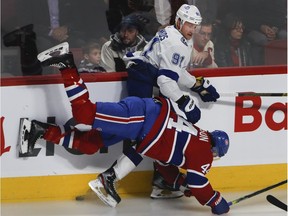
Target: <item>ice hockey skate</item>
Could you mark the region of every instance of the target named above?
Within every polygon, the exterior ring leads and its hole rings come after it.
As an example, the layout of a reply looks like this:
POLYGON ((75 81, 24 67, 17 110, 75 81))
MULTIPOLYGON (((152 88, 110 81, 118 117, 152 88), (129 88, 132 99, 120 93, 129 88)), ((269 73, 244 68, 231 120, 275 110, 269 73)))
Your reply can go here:
POLYGON ((152 184, 153 185, 151 194, 150 195, 151 198, 154 199, 170 199, 179 198, 183 196, 184 195, 183 192, 178 189, 174 188, 168 184, 160 174, 158 171, 154 170, 154 172, 152 184))
POLYGON ((38 139, 42 138, 47 129, 49 125, 35 120, 30 121, 26 119, 23 119, 20 124, 20 153, 24 154, 27 153, 32 153, 36 142, 37 142, 38 139))
POLYGON ((106 171, 102 173, 98 176, 96 180, 93 180, 88 183, 90 187, 105 204, 111 207, 116 207, 117 204, 120 203, 121 199, 118 194, 115 187, 116 180, 116 176, 114 171, 112 167, 106 171))
POLYGON ((75 67, 74 58, 73 60, 73 55, 70 51, 69 53, 69 45, 67 42, 63 42, 63 43, 57 45, 40 53, 37 57, 39 61, 40 61, 42 66, 50 66, 55 67, 59 69, 67 68, 68 67, 72 68, 75 67))

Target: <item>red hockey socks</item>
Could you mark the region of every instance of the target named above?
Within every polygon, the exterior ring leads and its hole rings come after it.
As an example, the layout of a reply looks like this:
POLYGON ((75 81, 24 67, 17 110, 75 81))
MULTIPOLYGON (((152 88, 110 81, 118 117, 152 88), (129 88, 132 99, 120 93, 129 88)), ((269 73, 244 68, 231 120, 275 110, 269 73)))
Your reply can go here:
POLYGON ((155 161, 154 164, 155 169, 157 170, 168 184, 175 185, 179 186, 183 184, 185 180, 185 176, 179 171, 179 168, 173 165, 168 164, 162 165, 159 163, 155 161))
POLYGON ((93 129, 89 131, 80 131, 77 129, 71 126, 49 126, 48 131, 44 134, 43 138, 46 140, 62 146, 68 148, 77 150, 82 153, 87 154, 93 154, 97 152, 100 148, 104 146, 102 140, 100 133, 97 130, 93 129))
POLYGON ((96 104, 92 103, 89 99, 89 93, 85 84, 79 75, 77 68, 67 68, 60 71, 63 79, 66 92, 67 95, 72 107, 72 110, 73 116, 78 123, 87 124, 87 125, 91 125, 93 124, 96 111, 96 104))

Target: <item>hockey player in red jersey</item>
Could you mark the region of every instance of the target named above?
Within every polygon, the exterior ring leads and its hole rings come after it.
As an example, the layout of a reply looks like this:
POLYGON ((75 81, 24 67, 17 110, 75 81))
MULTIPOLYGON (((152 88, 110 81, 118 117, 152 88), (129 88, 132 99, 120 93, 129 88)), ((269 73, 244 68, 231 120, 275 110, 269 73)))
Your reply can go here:
MULTIPOLYGON (((180 87, 183 86, 198 94, 202 101, 207 102, 216 102, 219 97, 218 93, 214 86, 205 78, 197 79, 186 70, 190 60, 191 51, 193 47, 192 37, 197 25, 201 24, 202 18, 200 12, 197 7, 193 5, 183 4, 177 11, 175 21, 175 25, 170 25, 160 30, 155 35, 148 43, 141 52, 127 53, 123 59, 128 61, 127 68, 128 75, 127 82, 127 87, 128 95, 144 98, 152 97, 153 86, 157 86, 162 95, 177 103, 180 109, 185 113, 187 120, 194 124, 198 122, 201 115, 201 111, 198 107, 193 98, 184 94, 180 87)), ((168 199, 181 197, 184 194, 169 184, 163 176, 165 172, 169 173, 173 172, 177 172, 178 168, 161 164, 154 160, 155 168, 152 183, 152 190, 150 197, 154 199, 168 199)), ((135 154, 131 157, 132 147, 128 152, 124 152, 113 164, 110 168, 99 175, 97 179, 101 179, 103 186, 110 175, 116 175, 116 180, 121 180, 141 162, 140 156, 135 154)))
MULTIPOLYGON (((44 66, 53 66, 59 68, 63 79, 65 90, 71 104, 74 119, 80 124, 90 125, 93 128, 89 131, 81 131, 76 128, 71 126, 62 127, 40 122, 36 120, 29 121, 25 119, 21 127, 21 153, 32 152, 35 144, 40 137, 46 140, 65 147, 75 149, 85 154, 92 154, 97 152, 102 146, 109 146, 119 142, 120 140, 127 139, 135 140, 135 146, 136 152, 168 164, 172 164, 187 170, 187 175, 175 176, 171 174, 170 179, 173 178, 174 187, 183 190, 187 196, 194 196, 198 200, 200 204, 210 206, 214 214, 222 214, 229 211, 229 206, 226 200, 221 196, 220 192, 214 190, 208 180, 205 176, 211 167, 213 159, 213 157, 222 157, 227 153, 229 146, 229 136, 223 131, 218 130, 211 132, 203 130, 176 114, 170 100, 165 98, 150 98, 128 97, 117 103, 107 102, 100 102, 92 103, 89 98, 89 93, 75 66, 72 53, 69 53, 65 44, 44 52, 38 57, 44 66), (55 52, 61 53, 55 56, 55 52)), ((96 188, 98 179, 89 183, 91 188, 96 192, 100 199, 110 206, 115 206, 121 200, 114 197, 118 195, 114 186, 114 180, 115 176, 109 176, 110 181, 106 181, 109 186, 108 194, 104 194, 96 188)))

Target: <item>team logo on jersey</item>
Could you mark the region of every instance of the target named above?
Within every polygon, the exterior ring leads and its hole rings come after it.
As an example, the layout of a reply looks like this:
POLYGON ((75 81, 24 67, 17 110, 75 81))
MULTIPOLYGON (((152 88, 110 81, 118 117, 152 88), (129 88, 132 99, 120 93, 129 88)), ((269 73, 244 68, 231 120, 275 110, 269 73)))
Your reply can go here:
POLYGON ((161 29, 163 30, 160 30, 158 34, 159 34, 159 38, 162 42, 165 38, 168 38, 168 35, 165 29, 161 29))
POLYGON ((187 41, 183 36, 180 40, 181 40, 181 41, 184 45, 188 46, 187 41))

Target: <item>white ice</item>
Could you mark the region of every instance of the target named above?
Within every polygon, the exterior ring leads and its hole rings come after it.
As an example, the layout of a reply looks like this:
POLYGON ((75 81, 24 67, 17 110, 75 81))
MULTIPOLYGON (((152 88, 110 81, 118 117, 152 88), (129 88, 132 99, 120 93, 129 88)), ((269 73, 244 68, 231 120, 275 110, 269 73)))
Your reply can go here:
MULTIPOLYGON (((122 200, 116 208, 112 208, 105 205, 93 194, 88 194, 85 201, 49 201, 6 203, 1 203, 1 216, 46 216, 50 215, 57 216, 115 216, 128 216, 132 215, 143 216, 168 216, 172 215, 183 216, 212 216, 210 207, 202 206, 197 202, 195 198, 189 198, 183 197, 178 199, 164 200, 153 200, 149 198, 149 195, 137 195, 126 197, 122 197, 122 200)), ((229 213, 222 216, 287 216, 288 213, 271 204, 266 199, 266 195, 271 194, 281 201, 287 204, 287 191, 274 189, 245 200, 231 206, 229 213)), ((222 194, 228 202, 244 196, 253 192, 249 191, 248 192, 226 193, 222 193, 222 194)))

